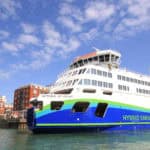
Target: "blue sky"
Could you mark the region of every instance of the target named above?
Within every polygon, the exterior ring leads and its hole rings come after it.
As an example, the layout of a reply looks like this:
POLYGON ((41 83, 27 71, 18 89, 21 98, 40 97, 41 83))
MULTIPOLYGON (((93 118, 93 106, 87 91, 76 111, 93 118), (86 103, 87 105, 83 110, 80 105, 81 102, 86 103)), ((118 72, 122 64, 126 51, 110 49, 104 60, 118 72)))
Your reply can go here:
POLYGON ((56 79, 58 74, 68 67, 68 66, 75 57, 93 51, 92 47, 96 47, 100 49, 114 49, 120 51, 122 55, 121 66, 143 74, 150 74, 150 5, 149 0, 69 0, 0 0, 0 77, 0 95, 6 95, 9 102, 13 102, 13 98, 14 90, 19 87, 31 83, 46 85, 53 83, 56 79))

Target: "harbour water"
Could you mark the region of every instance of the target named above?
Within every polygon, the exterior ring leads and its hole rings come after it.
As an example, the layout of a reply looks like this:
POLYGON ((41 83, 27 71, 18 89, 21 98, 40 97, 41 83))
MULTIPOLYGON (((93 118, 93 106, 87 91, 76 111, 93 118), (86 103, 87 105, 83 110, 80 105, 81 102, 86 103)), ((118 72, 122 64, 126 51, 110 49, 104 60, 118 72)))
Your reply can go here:
POLYGON ((89 133, 57 134, 34 134, 26 132, 19 132, 18 130, 10 129, 0 129, 0 150, 150 150, 150 131, 124 131, 118 132, 96 133, 89 133))

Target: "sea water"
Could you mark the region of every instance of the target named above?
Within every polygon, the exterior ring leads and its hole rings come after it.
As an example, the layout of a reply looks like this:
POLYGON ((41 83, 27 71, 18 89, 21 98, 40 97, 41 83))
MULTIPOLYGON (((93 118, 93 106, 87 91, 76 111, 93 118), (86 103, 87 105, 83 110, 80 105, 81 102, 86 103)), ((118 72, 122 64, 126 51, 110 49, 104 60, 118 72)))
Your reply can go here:
POLYGON ((21 132, 17 130, 9 129, 0 129, 0 150, 150 150, 150 130, 140 131, 119 131, 111 132, 85 133, 81 133, 59 134, 34 134, 27 132, 21 132))

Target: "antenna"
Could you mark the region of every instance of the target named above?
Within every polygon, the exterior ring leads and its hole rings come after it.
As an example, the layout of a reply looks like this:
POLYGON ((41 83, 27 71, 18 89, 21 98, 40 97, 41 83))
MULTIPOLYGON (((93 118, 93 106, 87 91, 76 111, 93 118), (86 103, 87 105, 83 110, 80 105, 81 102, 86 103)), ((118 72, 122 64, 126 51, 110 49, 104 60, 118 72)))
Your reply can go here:
POLYGON ((98 52, 99 51, 101 50, 95 47, 91 47, 98 52))

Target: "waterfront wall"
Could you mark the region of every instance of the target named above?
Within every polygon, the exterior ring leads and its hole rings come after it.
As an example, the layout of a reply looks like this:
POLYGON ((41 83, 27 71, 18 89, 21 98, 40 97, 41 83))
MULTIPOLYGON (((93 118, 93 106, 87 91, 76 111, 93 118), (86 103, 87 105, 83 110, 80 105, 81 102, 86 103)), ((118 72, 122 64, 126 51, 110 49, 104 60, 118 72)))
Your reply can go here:
POLYGON ((8 123, 5 119, 1 118, 0 119, 0 128, 8 128, 8 123))

